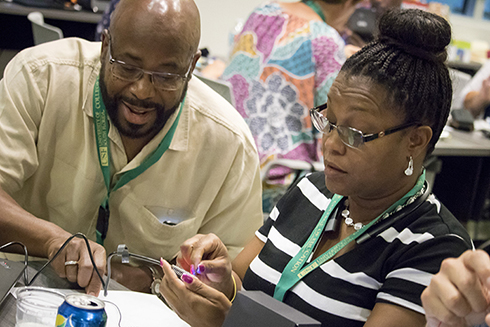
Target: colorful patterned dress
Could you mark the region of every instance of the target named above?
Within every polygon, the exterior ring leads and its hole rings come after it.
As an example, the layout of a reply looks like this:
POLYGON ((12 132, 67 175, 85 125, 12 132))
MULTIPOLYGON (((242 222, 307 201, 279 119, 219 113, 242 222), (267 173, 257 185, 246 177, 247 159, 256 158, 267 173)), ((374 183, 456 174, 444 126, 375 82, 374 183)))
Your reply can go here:
MULTIPOLYGON (((297 16, 286 13, 277 2, 268 2, 254 10, 245 23, 241 33, 235 36, 230 61, 221 78, 231 83, 235 107, 248 123, 256 142, 262 166, 271 160, 277 158, 298 159, 310 162, 321 160, 321 136, 313 130, 308 109, 326 102, 328 91, 345 59, 343 50, 344 42, 336 30, 320 20, 309 21, 297 16)), ((268 180, 283 184, 288 171, 283 168, 271 170, 268 180)))

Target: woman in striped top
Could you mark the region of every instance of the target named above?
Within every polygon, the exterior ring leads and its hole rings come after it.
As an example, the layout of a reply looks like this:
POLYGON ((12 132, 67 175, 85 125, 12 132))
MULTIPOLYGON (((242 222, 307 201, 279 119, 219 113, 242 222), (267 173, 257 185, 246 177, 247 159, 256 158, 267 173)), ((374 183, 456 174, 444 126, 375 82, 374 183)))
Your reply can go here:
POLYGON ((219 326, 223 322, 236 289, 260 290, 320 321, 323 326, 426 326, 420 295, 445 258, 458 256, 471 247, 471 240, 462 225, 433 195, 428 195, 423 161, 432 151, 448 118, 452 93, 450 78, 445 64, 447 47, 451 37, 449 24, 441 17, 419 10, 391 10, 380 19, 379 37, 346 61, 329 91, 327 103, 311 110, 312 120, 322 136, 325 172, 309 174, 293 186, 272 211, 266 223, 256 232, 256 236, 231 264, 223 244, 214 235, 199 235, 183 243, 177 262, 187 270, 197 266, 197 275, 185 274, 181 282, 172 275, 169 265, 163 263, 164 277, 160 290, 175 311, 192 326, 219 326))

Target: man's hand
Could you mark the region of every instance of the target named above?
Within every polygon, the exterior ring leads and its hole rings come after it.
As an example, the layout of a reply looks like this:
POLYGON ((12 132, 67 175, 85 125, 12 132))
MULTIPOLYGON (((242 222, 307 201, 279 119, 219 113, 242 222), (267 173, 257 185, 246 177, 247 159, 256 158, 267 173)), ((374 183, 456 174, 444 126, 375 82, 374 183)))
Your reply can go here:
POLYGON ((487 324, 490 324, 490 314, 486 314, 490 306, 490 259, 487 253, 481 250, 471 251, 464 252, 459 258, 450 258, 446 259, 442 262, 440 272, 433 276, 429 285, 423 292, 421 297, 422 303, 426 313, 427 323, 427 327, 442 327, 455 326, 462 327, 482 324, 485 320, 487 324))
MULTIPOLYGON (((86 293, 97 297, 101 289, 102 283, 93 267, 84 239, 74 237, 67 245, 59 255, 53 260, 52 265, 54 269, 61 278, 66 278, 71 282, 76 282, 81 287, 85 288, 86 293)), ((94 261, 102 277, 106 271, 106 251, 102 246, 92 241, 89 241, 94 261)), ((69 236, 65 237, 56 238, 47 243, 47 251, 49 260, 53 257, 69 236)))
POLYGON ((118 259, 116 259, 115 257, 111 262, 111 278, 126 287, 133 291, 148 293, 150 293, 151 289, 150 287, 153 280, 150 268, 146 266, 140 267, 136 267, 129 264, 125 264, 120 262, 113 262, 118 259))

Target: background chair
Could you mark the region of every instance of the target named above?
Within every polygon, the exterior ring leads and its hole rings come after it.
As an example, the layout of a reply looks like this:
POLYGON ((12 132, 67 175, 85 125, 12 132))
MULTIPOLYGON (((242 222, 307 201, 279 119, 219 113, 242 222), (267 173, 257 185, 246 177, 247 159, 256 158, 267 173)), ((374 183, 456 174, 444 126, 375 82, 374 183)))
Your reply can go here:
POLYGON ((63 38, 63 31, 59 28, 45 23, 43 15, 41 12, 30 12, 27 17, 31 22, 33 35, 34 39, 34 44, 37 45, 43 43, 52 41, 63 38))
POLYGON ((193 74, 210 87, 224 98, 231 104, 234 105, 233 103, 230 86, 227 81, 217 80, 211 79, 203 76, 197 73, 193 74))

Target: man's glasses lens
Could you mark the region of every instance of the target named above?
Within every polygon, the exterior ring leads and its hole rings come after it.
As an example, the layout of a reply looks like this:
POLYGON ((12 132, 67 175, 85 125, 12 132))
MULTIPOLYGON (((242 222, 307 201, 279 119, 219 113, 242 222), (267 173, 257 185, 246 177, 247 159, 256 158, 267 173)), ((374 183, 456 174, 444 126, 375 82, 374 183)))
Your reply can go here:
POLYGON ((112 56, 111 38, 109 32, 107 31, 109 38, 109 61, 111 65, 112 74, 116 77, 123 80, 131 82, 135 82, 142 78, 145 73, 149 74, 152 82, 155 87, 164 90, 173 91, 181 88, 190 73, 191 67, 190 65, 185 75, 170 73, 146 71, 138 67, 133 66, 122 61, 114 59, 112 56))
MULTIPOLYGON (((181 87, 184 81, 184 77, 178 75, 174 75, 169 73, 157 73, 155 72, 151 74, 151 78, 153 83, 156 88, 167 90, 175 90, 181 87)), ((137 81, 143 77, 144 73, 141 69, 114 60, 112 63, 112 71, 115 76, 120 79, 128 81, 133 82, 137 81)))
POLYGON ((182 77, 178 76, 170 76, 162 74, 155 73, 151 76, 153 77, 153 82, 156 86, 156 87, 169 90, 170 89, 174 90, 180 87, 182 84, 184 80, 182 77))
POLYGON ((116 60, 113 65, 113 74, 117 76, 116 77, 129 81, 135 81, 142 77, 143 73, 142 71, 136 68, 118 63, 116 60))

